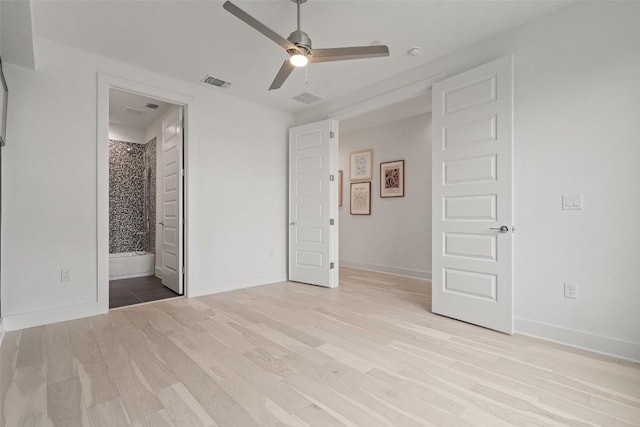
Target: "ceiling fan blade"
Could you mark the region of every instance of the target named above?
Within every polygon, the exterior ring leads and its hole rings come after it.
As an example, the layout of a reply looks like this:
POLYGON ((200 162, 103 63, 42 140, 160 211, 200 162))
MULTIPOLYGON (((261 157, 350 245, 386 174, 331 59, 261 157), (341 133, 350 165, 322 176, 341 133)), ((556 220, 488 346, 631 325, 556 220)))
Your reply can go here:
POLYGON ((284 48, 285 49, 298 49, 295 45, 269 28, 253 17, 229 1, 227 1, 223 4, 223 8, 261 33, 284 48))
POLYGON ((346 60, 389 56, 389 50, 387 46, 383 45, 377 45, 375 46, 369 46, 347 47, 320 49, 313 49, 310 62, 315 63, 346 60))
POLYGON ((268 90, 279 89, 294 69, 295 68, 287 58, 283 64, 277 74, 268 90))

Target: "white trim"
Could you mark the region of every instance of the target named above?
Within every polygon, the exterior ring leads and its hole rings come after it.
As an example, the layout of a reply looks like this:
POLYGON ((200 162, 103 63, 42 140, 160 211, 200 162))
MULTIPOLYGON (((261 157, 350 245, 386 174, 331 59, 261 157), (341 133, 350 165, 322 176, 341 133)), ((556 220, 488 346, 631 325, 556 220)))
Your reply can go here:
POLYGON ((0 345, 1 347, 5 334, 5 325, 4 318, 0 318, 0 345))
POLYGON ((431 272, 426 271, 409 269, 386 266, 349 261, 344 261, 340 260, 340 267, 345 267, 368 271, 386 273, 401 276, 416 278, 431 281, 431 272))
MULTIPOLYGON (((98 72, 97 77, 97 133, 96 137, 97 155, 97 251, 97 305, 99 309, 95 314, 106 313, 109 309, 109 288, 108 239, 109 231, 108 208, 108 147, 107 143, 109 132, 109 89, 113 88, 154 98, 181 106, 183 110, 184 131, 183 144, 184 164, 185 162, 183 219, 185 224, 189 224, 188 195, 190 169, 189 165, 190 131, 192 124, 192 116, 189 105, 193 101, 190 96, 143 84, 118 77, 98 72)), ((184 238, 184 265, 185 269, 184 286, 184 295, 191 298, 189 286, 188 240, 189 228, 185 225, 184 238)))
POLYGON ((522 318, 515 318, 515 332, 519 334, 525 335, 560 344, 631 361, 640 362, 640 343, 635 343, 612 338, 544 323, 522 318))
POLYGON ((426 94, 434 83, 440 80, 444 77, 444 73, 439 73, 421 80, 392 90, 334 111, 328 114, 328 118, 339 120, 343 120, 351 118, 373 111, 426 94))
POLYGON ((154 275, 158 278, 162 279, 162 268, 157 266, 156 266, 154 270, 154 275))
POLYGON ((14 315, 10 315, 3 318, 4 327, 6 331, 12 331, 37 326, 86 317, 93 316, 102 312, 100 302, 89 303, 70 306, 57 307, 57 308, 27 313, 23 313, 14 315))

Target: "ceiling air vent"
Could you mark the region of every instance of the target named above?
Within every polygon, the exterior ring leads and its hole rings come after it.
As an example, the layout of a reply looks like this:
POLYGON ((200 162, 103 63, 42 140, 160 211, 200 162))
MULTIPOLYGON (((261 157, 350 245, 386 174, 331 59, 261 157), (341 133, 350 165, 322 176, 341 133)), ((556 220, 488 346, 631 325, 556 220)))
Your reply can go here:
POLYGON ((227 82, 223 80, 212 77, 207 75, 202 81, 204 83, 218 87, 223 88, 227 88, 232 84, 229 82, 227 82))
POLYGON ((144 112, 144 110, 128 106, 125 109, 126 112, 133 115, 138 116, 142 115, 144 112))
POLYGON ((305 104, 311 104, 320 100, 321 100, 321 98, 315 95, 311 94, 307 92, 305 92, 301 94, 293 98, 293 99, 305 104))

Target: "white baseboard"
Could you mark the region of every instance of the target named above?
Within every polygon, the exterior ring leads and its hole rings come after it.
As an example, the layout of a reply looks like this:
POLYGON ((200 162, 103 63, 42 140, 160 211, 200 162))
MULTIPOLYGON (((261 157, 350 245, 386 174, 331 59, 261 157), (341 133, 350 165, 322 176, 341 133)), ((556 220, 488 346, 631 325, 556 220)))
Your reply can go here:
POLYGON ((72 306, 68 306, 28 313, 12 315, 8 315, 3 318, 3 323, 5 331, 11 331, 54 323, 102 314, 107 312, 99 302, 93 302, 91 303, 81 304, 72 306))
POLYGON ((5 335, 5 333, 4 318, 0 318, 0 347, 2 343, 5 335))
POLYGON ((114 276, 110 276, 109 278, 110 282, 112 280, 119 280, 124 279, 141 277, 154 276, 154 271, 149 271, 145 272, 141 272, 139 273, 127 274, 114 276))
POLYGON ((565 345, 593 352, 628 360, 636 362, 640 362, 640 343, 635 343, 566 328, 526 319, 520 318, 515 318, 515 329, 516 333, 522 334, 565 345))
POLYGON ((162 278, 162 268, 160 267, 155 267, 155 276, 159 278, 162 278))
POLYGON ((214 283, 207 286, 190 284, 188 292, 188 297, 190 298, 242 289, 269 284, 287 281, 287 277, 286 274, 281 274, 277 275, 257 277, 253 278, 248 278, 224 282, 214 283))
POLYGON ((377 272, 381 272, 404 276, 419 278, 429 280, 431 280, 431 272, 425 271, 393 267, 349 261, 340 260, 340 266, 353 268, 377 272))

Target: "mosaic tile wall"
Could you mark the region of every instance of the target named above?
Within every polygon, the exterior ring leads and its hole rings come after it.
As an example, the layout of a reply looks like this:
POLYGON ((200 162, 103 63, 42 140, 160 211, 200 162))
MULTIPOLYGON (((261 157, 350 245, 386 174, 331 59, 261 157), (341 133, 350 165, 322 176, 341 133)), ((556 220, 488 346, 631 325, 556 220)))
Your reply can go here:
POLYGON ((156 165, 157 148, 156 143, 156 138, 154 138, 145 145, 145 150, 150 168, 149 189, 147 202, 149 207, 148 212, 148 230, 149 230, 147 246, 147 251, 155 254, 155 249, 156 241, 155 237, 156 231, 156 184, 157 180, 156 165))
POLYGON ((149 231, 155 233, 155 157, 155 139, 146 145, 138 144, 123 141, 109 140, 109 253, 116 253, 138 251, 154 252, 155 246, 155 234, 145 232, 144 206, 145 150, 149 158, 149 170, 151 181, 148 203, 149 231))

